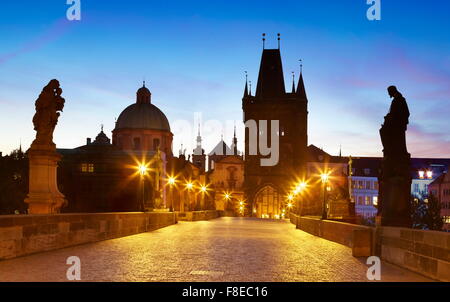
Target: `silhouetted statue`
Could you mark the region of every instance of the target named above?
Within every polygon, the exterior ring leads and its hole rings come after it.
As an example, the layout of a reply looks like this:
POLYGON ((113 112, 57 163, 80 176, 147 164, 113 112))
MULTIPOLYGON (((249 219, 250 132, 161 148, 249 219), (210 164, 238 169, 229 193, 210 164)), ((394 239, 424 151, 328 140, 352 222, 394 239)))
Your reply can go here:
POLYGON ((410 165, 410 155, 407 150, 405 133, 409 122, 410 113, 405 99, 395 86, 390 86, 388 89, 389 96, 393 98, 389 112, 384 119, 384 123, 380 130, 380 134, 383 147, 383 152, 384 156, 382 164, 382 169, 380 177, 380 186, 378 211, 378 215, 381 216, 381 225, 411 227, 410 206, 410 188, 411 184, 410 165))
POLYGON ((33 118, 34 131, 36 129, 36 138, 33 144, 46 145, 53 145, 53 133, 59 117, 60 115, 59 111, 63 111, 65 100, 61 96, 62 91, 58 80, 53 79, 43 89, 35 103, 36 112, 33 118))
POLYGON ((28 205, 28 214, 52 214, 59 213, 62 206, 68 204, 64 196, 59 190, 57 184, 57 166, 62 156, 56 152, 56 146, 53 142, 53 133, 59 117, 60 113, 63 109, 65 101, 61 96, 62 90, 58 81, 53 79, 43 89, 35 103, 36 112, 33 118, 33 124, 36 131, 36 138, 27 152, 29 160, 29 192, 25 201, 28 205))

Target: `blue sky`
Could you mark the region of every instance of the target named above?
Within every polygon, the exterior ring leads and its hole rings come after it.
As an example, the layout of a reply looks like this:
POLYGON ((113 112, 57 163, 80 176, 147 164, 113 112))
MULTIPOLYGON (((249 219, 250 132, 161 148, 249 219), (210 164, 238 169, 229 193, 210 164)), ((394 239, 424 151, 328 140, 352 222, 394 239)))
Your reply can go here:
MULTIPOLYGON (((193 149, 196 132, 193 128, 192 135, 177 135, 187 124, 194 128, 194 113, 201 112, 204 125, 204 147, 208 152, 220 139, 220 125, 229 125, 223 132, 227 142, 231 141, 233 120, 242 121, 241 101, 244 83, 244 71, 248 71, 249 79, 256 84, 262 46, 261 33, 267 33, 267 48, 276 48, 276 33, 282 34, 281 48, 287 89, 291 88, 291 71, 299 72, 298 60, 303 58, 305 83, 309 100, 309 142, 332 154, 338 154, 340 144, 344 155, 381 155, 378 130, 390 103, 385 88, 394 83, 407 99, 412 116, 407 138, 410 153, 416 157, 450 157, 450 34, 450 1, 405 1, 381 0, 381 21, 367 21, 367 0, 337 1, 298 0, 294 1, 107 1, 81 0, 81 21, 67 21, 65 0, 42 1, 1 1, 0 7, 0 151, 6 153, 17 147, 21 139, 24 148, 28 148, 34 136, 31 120, 34 113, 34 102, 42 89, 52 77, 60 80, 66 105, 56 130, 54 140, 61 149, 84 145, 86 137, 96 137, 102 123, 109 137, 115 120, 124 108, 135 101, 135 93, 145 78, 152 93, 152 101, 168 115, 174 134, 174 150, 176 154, 182 142, 187 149, 193 149)), ((240 130, 238 142, 244 141, 240 130)))

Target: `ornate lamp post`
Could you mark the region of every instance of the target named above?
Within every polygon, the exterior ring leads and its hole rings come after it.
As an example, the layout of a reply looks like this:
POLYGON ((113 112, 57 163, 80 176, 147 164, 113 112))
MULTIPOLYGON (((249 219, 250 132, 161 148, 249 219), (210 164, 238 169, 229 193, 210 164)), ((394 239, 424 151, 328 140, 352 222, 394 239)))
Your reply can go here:
POLYGON ((169 176, 167 180, 167 182, 169 186, 169 191, 170 199, 171 199, 169 211, 172 212, 174 211, 174 201, 173 192, 173 188, 176 184, 176 178, 173 176, 169 176))
POLYGON ((327 219, 327 203, 326 196, 327 184, 329 181, 329 172, 325 173, 322 173, 321 175, 321 179, 323 187, 323 201, 322 216, 322 220, 327 219))
POLYGON ((200 210, 204 210, 205 196, 205 195, 207 192, 207 186, 203 184, 203 185, 200 186, 201 198, 200 206, 200 210))
POLYGON ((194 187, 193 183, 189 181, 187 181, 186 184, 186 188, 188 192, 188 211, 192 210, 191 209, 191 195, 190 195, 194 187))
POLYGON ((145 176, 147 175, 147 171, 148 169, 147 165, 141 164, 138 167, 138 171, 140 176, 140 180, 141 186, 142 197, 140 205, 142 211, 145 212, 145 176))

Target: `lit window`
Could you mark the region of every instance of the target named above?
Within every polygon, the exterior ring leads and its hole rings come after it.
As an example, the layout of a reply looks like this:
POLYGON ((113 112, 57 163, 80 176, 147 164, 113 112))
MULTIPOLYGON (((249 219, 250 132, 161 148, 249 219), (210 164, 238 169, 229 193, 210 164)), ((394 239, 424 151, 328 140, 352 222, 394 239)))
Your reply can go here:
POLYGON ((93 173, 94 171, 94 164, 90 163, 82 163, 81 166, 81 172, 86 173, 93 173))
POLYGON ((378 205, 378 196, 373 196, 373 205, 376 206, 378 205))

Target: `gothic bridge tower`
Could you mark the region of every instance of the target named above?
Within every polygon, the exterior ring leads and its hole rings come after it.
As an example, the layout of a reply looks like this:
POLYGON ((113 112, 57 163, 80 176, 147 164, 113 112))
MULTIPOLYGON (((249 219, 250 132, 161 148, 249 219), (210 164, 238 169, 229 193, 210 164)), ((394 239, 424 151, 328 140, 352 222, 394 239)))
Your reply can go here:
MULTIPOLYGON (((259 135, 267 135, 269 148, 271 144, 270 139, 270 121, 279 120, 279 130, 276 135, 279 140, 279 162, 273 166, 261 166, 261 158, 267 158, 271 156, 261 156, 258 148, 258 155, 249 155, 250 131, 246 126, 245 137, 245 159, 244 176, 245 182, 244 189, 248 211, 254 216, 265 218, 281 218, 283 209, 286 203, 286 197, 294 182, 304 177, 306 170, 307 144, 307 118, 308 114, 307 107, 308 102, 301 72, 296 89, 293 82, 292 92, 286 92, 280 50, 276 49, 264 49, 262 55, 256 90, 254 97, 246 82, 242 105, 244 116, 244 123, 250 120, 256 121, 259 135), (260 120, 267 120, 267 134, 263 133, 259 126, 260 120)), ((261 138, 257 137, 258 145, 261 138)))

